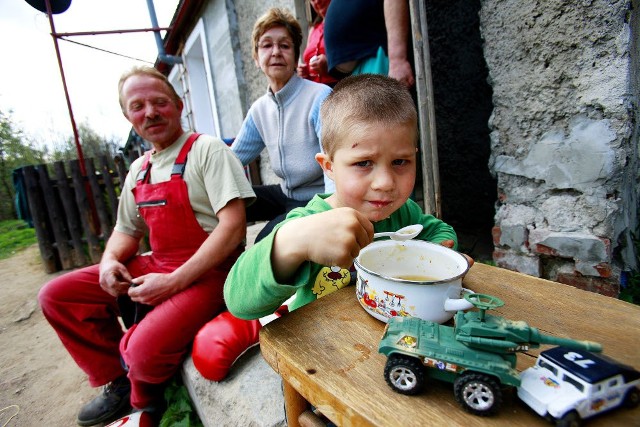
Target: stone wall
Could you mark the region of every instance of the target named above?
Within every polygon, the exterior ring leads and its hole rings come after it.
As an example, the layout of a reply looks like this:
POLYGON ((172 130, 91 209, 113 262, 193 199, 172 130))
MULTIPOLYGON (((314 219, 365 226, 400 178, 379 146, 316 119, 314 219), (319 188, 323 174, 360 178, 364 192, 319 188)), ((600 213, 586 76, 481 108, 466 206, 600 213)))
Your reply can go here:
POLYGON ((490 120, 491 136, 491 154, 489 165, 498 182, 498 204, 493 233, 495 247, 494 259, 499 266, 536 276, 544 277, 608 295, 618 296, 621 271, 637 267, 630 236, 638 227, 638 41, 638 1, 541 1, 525 3, 514 0, 484 0, 480 12, 480 26, 493 97, 494 110, 490 120))

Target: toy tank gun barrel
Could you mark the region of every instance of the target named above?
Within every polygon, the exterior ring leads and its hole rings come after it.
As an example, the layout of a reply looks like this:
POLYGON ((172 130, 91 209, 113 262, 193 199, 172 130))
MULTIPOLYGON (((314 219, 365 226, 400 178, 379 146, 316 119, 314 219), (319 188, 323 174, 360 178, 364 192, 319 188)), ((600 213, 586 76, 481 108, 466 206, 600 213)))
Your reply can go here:
POLYGON ((590 341, 582 341, 548 335, 539 332, 538 328, 531 328, 530 335, 530 341, 532 345, 538 346, 541 344, 548 344, 567 347, 568 349, 596 352, 602 352, 602 345, 598 343, 590 341))
POLYGON ((504 350, 510 350, 515 351, 520 345, 512 341, 508 341, 496 339, 479 337, 475 337, 458 335, 456 338, 457 340, 466 344, 472 347, 481 347, 497 349, 504 350))
POLYGON ((515 323, 505 322, 513 327, 503 329, 501 333, 492 335, 488 334, 479 334, 471 335, 463 333, 456 334, 456 340, 462 343, 469 347, 491 352, 496 353, 511 353, 527 351, 530 348, 538 348, 542 344, 547 344, 563 346, 573 350, 581 350, 595 352, 602 352, 602 346, 598 343, 587 341, 581 341, 570 339, 557 337, 540 333, 537 328, 527 326, 523 322, 515 323))

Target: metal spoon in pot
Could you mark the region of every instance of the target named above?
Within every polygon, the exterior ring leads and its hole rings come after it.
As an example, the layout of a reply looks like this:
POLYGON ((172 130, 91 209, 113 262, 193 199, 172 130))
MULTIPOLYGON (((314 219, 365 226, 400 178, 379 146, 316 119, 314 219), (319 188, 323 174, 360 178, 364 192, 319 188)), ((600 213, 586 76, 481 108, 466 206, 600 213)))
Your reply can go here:
POLYGON ((374 234, 374 238, 384 237, 388 237, 392 240, 399 241, 404 241, 412 239, 420 234, 423 228, 422 224, 414 224, 402 228, 394 232, 382 232, 374 234))

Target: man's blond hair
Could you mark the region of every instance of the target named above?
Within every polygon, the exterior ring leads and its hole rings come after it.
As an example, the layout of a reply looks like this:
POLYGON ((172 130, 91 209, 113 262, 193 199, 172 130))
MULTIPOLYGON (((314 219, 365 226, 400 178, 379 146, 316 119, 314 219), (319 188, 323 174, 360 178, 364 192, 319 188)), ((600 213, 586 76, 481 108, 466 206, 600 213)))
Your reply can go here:
POLYGON ((173 100, 177 103, 181 102, 180 97, 165 75, 155 68, 148 66, 135 66, 130 69, 121 75, 118 86, 119 101, 123 114, 127 115, 126 111, 126 107, 124 104, 124 99, 122 89, 127 79, 133 76, 141 75, 151 77, 162 81, 167 87, 173 100))
POLYGON ((410 125, 416 128, 415 141, 417 145, 417 114, 414 102, 407 88, 397 80, 386 76, 374 74, 363 74, 345 78, 336 85, 333 92, 326 98, 321 107, 321 139, 324 151, 331 159, 341 142, 350 131, 360 130, 370 124, 390 126, 403 125, 410 125))

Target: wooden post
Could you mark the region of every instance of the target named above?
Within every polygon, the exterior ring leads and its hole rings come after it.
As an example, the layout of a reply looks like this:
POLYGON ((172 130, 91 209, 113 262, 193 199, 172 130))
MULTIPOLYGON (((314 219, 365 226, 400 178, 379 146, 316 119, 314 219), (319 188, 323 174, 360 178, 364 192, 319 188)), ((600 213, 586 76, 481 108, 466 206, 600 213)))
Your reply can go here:
POLYGON ((88 264, 82 239, 82 225, 79 216, 74 194, 72 192, 66 172, 62 161, 58 161, 54 163, 54 168, 56 175, 58 190, 65 213, 65 218, 68 230, 70 235, 73 248, 74 267, 80 267, 88 264))
POLYGON ((73 268, 73 260, 69 243, 69 236, 65 224, 64 213, 54 187, 50 181, 46 165, 40 165, 35 167, 39 175, 39 181, 46 205, 46 209, 48 213, 48 217, 56 244, 55 247, 59 257, 62 269, 66 270, 73 268))
POLYGON ((25 179, 29 208, 31 213, 40 251, 41 257, 45 271, 50 274, 59 271, 56 262, 55 251, 51 242, 49 228, 47 221, 46 207, 38 182, 38 177, 34 166, 26 166, 21 170, 25 179))
POLYGON ((127 169, 125 165, 125 161, 123 155, 119 155, 114 158, 114 163, 115 163, 119 179, 120 190, 122 191, 127 173, 127 169))
POLYGON ((434 99, 432 82, 426 13, 426 2, 417 0, 410 0, 411 25, 413 42, 419 122, 421 161, 421 167, 423 179, 424 211, 440 218, 442 213, 440 194, 440 186, 438 156, 436 132, 434 99))
POLYGON ((110 222, 103 196, 103 192, 98 181, 94 164, 93 159, 89 158, 85 160, 85 169, 87 172, 87 176, 90 186, 94 204, 100 224, 100 226, 105 244, 112 232, 112 226, 110 222))
POLYGON ((98 263, 102 255, 102 249, 94 226, 92 209, 85 188, 85 182, 80 170, 79 160, 73 160, 69 163, 79 213, 85 236, 87 241, 89 254, 92 263, 98 263))
POLYGON ((114 225, 117 217, 118 201, 118 197, 116 193, 115 186, 113 180, 112 173, 109 166, 107 158, 105 155, 101 155, 99 159, 103 178, 104 186, 106 190, 108 198, 111 217, 111 222, 112 226, 114 225))

